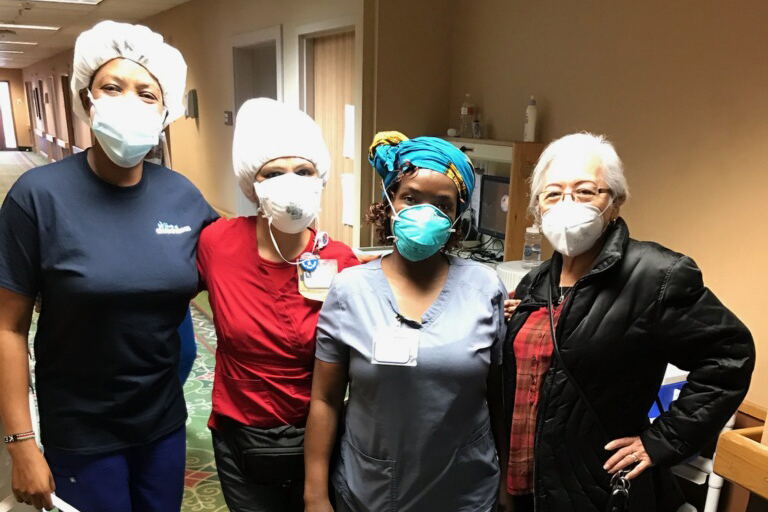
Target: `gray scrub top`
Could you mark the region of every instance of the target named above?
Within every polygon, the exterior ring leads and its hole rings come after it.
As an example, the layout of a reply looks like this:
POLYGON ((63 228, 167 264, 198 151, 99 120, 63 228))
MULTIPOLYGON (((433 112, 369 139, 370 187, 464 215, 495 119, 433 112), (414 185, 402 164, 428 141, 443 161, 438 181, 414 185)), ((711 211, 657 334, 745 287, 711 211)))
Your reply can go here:
POLYGON ((378 260, 344 270, 334 281, 318 319, 316 357, 327 363, 349 363, 350 392, 341 447, 341 457, 331 479, 352 512, 425 512, 429 511, 486 512, 495 502, 499 481, 499 471, 486 396, 490 364, 500 364, 505 328, 503 307, 507 292, 493 270, 477 262, 450 257, 450 266, 444 288, 422 318, 422 324, 401 321, 395 298, 378 260), (371 364, 372 338, 377 327, 397 325, 420 331, 417 366, 413 367, 371 364))

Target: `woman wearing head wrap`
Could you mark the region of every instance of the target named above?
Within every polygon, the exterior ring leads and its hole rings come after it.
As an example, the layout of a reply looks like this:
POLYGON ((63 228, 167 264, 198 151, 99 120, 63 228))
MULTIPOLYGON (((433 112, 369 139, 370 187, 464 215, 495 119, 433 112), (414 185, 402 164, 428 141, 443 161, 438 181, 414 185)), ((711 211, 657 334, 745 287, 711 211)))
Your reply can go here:
POLYGON ((166 168, 141 161, 158 140, 161 130, 181 114, 186 68, 182 56, 146 27, 105 21, 80 35, 76 43, 72 84, 75 112, 90 126, 96 141, 90 150, 25 173, 12 188, 0 211, 0 366, 0 412, 13 462, 13 487, 17 500, 51 509, 51 491, 82 512, 178 512, 183 491, 186 409, 178 374, 179 338, 177 331, 199 282, 194 252, 201 229, 217 216, 190 181, 166 168), (27 337, 36 295, 42 295, 42 306, 35 340, 36 384, 44 458, 33 439, 27 396, 27 337))
POLYGON ((309 227, 317 218, 322 190, 329 177, 331 160, 318 125, 306 113, 270 99, 260 98, 245 102, 237 115, 233 146, 233 163, 243 193, 258 207, 259 215, 217 221, 203 231, 198 250, 198 264, 203 285, 208 289, 218 340, 213 395, 213 410, 209 421, 219 477, 229 509, 236 512, 303 512, 303 434, 308 412, 315 344, 315 329, 323 295, 336 272, 358 263, 350 248, 309 227))
POLYGON ((436 138, 422 137, 410 140, 395 131, 378 134, 370 150, 370 161, 384 181, 384 201, 373 206, 369 215, 383 240, 395 240, 393 254, 344 272, 335 280, 318 319, 315 373, 307 432, 305 504, 308 512, 330 511, 328 486, 329 476, 337 494, 337 507, 354 512, 415 511, 490 511, 496 504, 500 473, 496 455, 496 439, 503 444, 501 408, 500 358, 504 329, 505 289, 494 272, 484 265, 447 255, 444 249, 460 239, 455 227, 458 216, 468 207, 475 181, 471 161, 451 144, 436 138), (348 383, 349 395, 337 467, 328 467, 348 383))

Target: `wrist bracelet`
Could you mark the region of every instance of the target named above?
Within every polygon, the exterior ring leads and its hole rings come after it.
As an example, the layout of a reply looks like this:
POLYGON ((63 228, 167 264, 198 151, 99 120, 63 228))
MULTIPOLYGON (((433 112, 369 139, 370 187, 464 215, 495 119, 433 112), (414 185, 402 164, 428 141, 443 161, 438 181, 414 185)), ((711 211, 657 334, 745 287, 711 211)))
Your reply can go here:
POLYGON ((34 439, 35 435, 34 431, 28 431, 21 433, 8 435, 3 438, 4 443, 7 444, 19 441, 23 441, 29 439, 34 439))

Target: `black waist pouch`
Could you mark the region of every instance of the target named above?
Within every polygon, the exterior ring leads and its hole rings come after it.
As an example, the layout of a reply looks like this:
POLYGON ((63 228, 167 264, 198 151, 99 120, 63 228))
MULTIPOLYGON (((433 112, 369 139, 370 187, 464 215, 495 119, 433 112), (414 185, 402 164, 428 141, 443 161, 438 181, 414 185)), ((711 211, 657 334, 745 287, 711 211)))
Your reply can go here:
POLYGON ((288 485, 292 483, 302 481, 304 477, 304 437, 305 429, 291 426, 284 426, 268 429, 262 429, 227 421, 222 433, 227 437, 238 458, 244 475, 253 481, 270 485, 288 485))

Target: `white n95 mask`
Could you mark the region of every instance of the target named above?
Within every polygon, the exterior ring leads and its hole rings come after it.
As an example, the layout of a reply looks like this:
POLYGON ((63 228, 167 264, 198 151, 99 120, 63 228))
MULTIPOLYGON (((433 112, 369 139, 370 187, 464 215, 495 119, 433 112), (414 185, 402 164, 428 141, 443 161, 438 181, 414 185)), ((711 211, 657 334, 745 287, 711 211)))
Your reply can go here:
POLYGON ((592 248, 603 232, 604 222, 602 215, 605 210, 601 211, 596 207, 590 204, 578 203, 571 201, 561 201, 549 209, 542 217, 541 229, 555 250, 563 255, 571 257, 580 255, 592 248))
POLYGON ((146 103, 137 96, 103 96, 95 100, 89 90, 88 94, 92 104, 90 114, 91 128, 101 147, 113 163, 124 168, 131 168, 138 164, 159 141, 159 136, 162 130, 166 111, 158 113, 155 105, 146 103))
POLYGON ((294 173, 285 173, 285 174, 254 183, 254 189, 259 201, 260 212, 279 230, 285 233, 296 234, 307 228, 316 218, 320 208, 321 195, 323 188, 323 182, 319 177, 301 176, 294 173))

